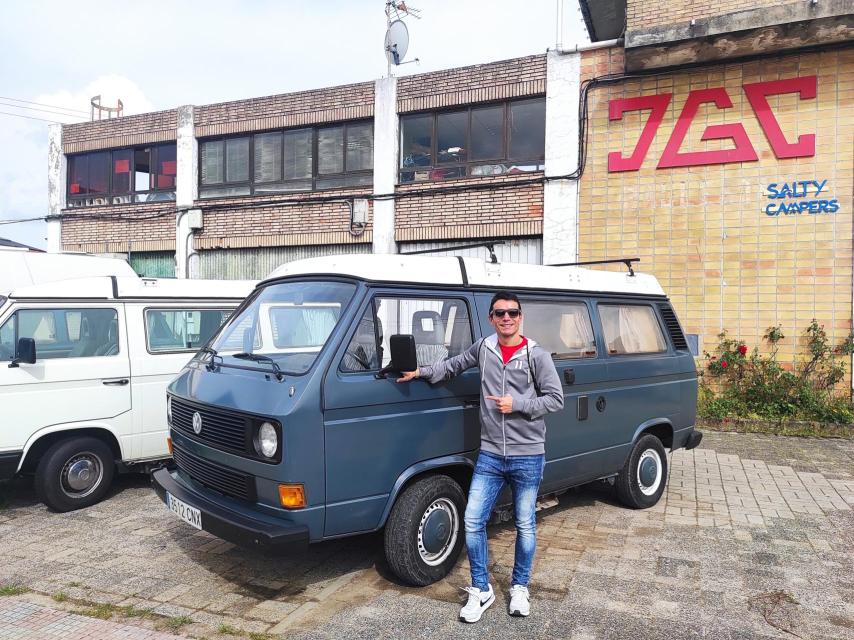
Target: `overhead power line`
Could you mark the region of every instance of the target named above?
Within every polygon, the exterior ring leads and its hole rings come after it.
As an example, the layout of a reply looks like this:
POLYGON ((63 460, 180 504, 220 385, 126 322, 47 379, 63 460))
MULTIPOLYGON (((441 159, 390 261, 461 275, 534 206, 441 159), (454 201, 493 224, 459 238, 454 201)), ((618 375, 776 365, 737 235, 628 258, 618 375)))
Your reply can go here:
POLYGON ((51 123, 65 124, 60 121, 52 120, 19 114, 7 112, 0 111, 0 115, 4 115, 17 117, 46 122, 51 123))
POLYGON ((32 111, 64 116, 69 118, 82 119, 83 116, 64 112, 51 110, 46 108, 30 107, 15 104, 7 102, 0 101, 0 105, 19 109, 23 109, 32 111))
POLYGON ((55 109, 59 109, 67 111, 71 111, 85 115, 89 115, 88 111, 71 108, 63 107, 59 105, 55 105, 30 101, 2 96, 0 96, 0 100, 6 100, 14 102, 19 102, 27 104, 32 104, 38 106, 49 107, 55 109))
POLYGON ((8 220, 0 220, 0 225, 5 225, 10 224, 31 222, 38 221, 44 221, 46 217, 42 216, 43 217, 31 218, 16 219, 8 220))

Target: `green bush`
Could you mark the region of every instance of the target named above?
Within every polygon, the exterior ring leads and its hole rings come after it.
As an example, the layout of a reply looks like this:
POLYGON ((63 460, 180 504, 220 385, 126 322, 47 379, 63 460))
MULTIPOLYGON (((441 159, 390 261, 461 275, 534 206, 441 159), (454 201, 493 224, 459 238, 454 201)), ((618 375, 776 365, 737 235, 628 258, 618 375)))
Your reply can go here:
POLYGON ((843 356, 850 356, 854 351, 854 334, 850 334, 843 342, 836 346, 832 346, 824 328, 814 318, 804 332, 805 357, 789 370, 777 361, 779 342, 785 338, 780 325, 769 327, 763 337, 769 348, 767 354, 761 354, 756 347, 750 350, 744 341, 728 337, 726 330, 718 335, 719 342, 713 353, 704 352, 704 365, 700 373, 698 404, 699 416, 712 419, 743 418, 774 420, 788 419, 849 424, 854 422, 854 409, 848 392, 838 389, 837 385, 844 380, 846 369, 843 356))

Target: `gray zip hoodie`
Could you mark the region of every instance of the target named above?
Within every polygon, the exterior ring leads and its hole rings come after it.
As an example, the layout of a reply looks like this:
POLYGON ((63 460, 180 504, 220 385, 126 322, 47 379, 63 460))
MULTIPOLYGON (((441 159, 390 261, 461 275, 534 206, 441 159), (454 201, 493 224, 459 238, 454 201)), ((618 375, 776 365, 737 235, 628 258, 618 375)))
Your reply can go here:
POLYGON ((449 379, 474 366, 479 366, 481 374, 480 418, 481 422, 481 449, 500 456, 535 455, 544 453, 545 431, 544 414, 558 411, 564 407, 562 386, 550 354, 529 338, 527 346, 517 350, 505 366, 496 334, 477 341, 463 353, 436 364, 419 367, 419 376, 434 384, 449 379), (511 395, 514 410, 508 414, 501 414, 494 401, 484 399, 488 396, 511 395), (534 381, 540 392, 538 396, 534 381))

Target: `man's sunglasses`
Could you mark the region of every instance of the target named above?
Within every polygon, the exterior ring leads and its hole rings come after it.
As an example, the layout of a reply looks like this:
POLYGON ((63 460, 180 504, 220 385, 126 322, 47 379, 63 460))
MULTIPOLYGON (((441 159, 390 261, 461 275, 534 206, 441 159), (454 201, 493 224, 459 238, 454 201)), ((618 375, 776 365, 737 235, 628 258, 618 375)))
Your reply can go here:
POLYGON ((514 319, 519 317, 521 314, 521 309, 494 309, 490 315, 500 318, 504 318, 505 314, 514 319))

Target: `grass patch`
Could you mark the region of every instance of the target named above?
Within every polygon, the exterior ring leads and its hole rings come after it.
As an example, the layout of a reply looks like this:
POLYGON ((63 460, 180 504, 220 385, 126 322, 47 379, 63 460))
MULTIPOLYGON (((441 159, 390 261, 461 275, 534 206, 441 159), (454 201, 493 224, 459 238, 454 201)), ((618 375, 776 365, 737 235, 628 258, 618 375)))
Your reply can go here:
POLYGON ((0 596, 13 596, 22 594, 28 592, 27 588, 16 585, 5 585, 0 587, 0 596))
POLYGON ((219 634, 228 635, 243 635, 243 631, 231 625, 224 623, 219 625, 218 630, 217 630, 219 634))
POLYGON ((68 585, 66 586, 73 587, 81 587, 82 585, 82 583, 78 582, 71 582, 66 584, 68 585))
POLYGON ((170 630, 175 631, 179 629, 183 626, 192 623, 193 621, 190 617, 185 615, 176 616, 165 619, 161 624, 161 628, 166 628, 170 630))
POLYGON ((52 594, 52 599, 57 602, 64 602, 68 600, 68 595, 64 592, 59 592, 53 595, 52 594))
POLYGON ((88 608, 75 611, 73 612, 77 614, 104 620, 108 620, 113 617, 113 615, 120 612, 120 609, 111 603, 86 603, 88 608))
POLYGON ((250 640, 273 640, 273 636, 267 633, 251 632, 248 636, 250 640))
POLYGON ((120 608, 118 611, 121 615, 130 618, 138 618, 147 619, 153 617, 154 615, 151 609, 145 609, 137 608, 132 605, 128 605, 120 608))

